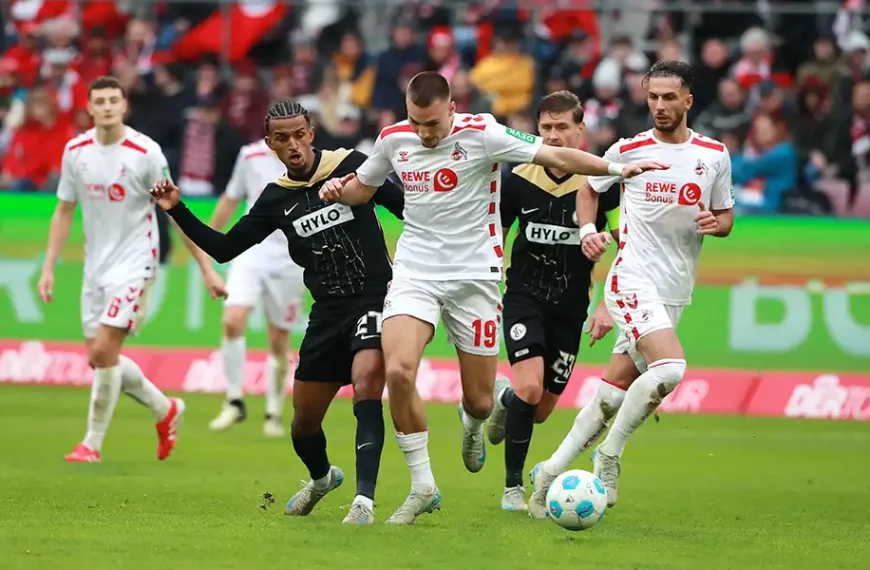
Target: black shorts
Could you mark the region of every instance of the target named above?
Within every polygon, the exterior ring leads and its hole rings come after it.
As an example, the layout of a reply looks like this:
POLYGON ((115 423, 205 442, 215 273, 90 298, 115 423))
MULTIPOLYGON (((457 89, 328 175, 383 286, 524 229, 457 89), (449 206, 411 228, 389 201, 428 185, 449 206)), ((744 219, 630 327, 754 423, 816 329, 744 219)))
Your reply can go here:
POLYGON ((511 365, 531 358, 542 357, 544 361, 544 390, 559 396, 564 391, 573 369, 580 344, 585 315, 582 311, 559 311, 542 303, 530 295, 522 292, 508 290, 503 297, 503 315, 505 345, 511 365))
POLYGON ((358 351, 366 349, 381 349, 381 329, 384 294, 323 302, 315 302, 309 316, 309 322, 299 352, 299 358, 295 373, 295 380, 302 381, 339 383, 343 385, 350 385, 353 359, 358 351))

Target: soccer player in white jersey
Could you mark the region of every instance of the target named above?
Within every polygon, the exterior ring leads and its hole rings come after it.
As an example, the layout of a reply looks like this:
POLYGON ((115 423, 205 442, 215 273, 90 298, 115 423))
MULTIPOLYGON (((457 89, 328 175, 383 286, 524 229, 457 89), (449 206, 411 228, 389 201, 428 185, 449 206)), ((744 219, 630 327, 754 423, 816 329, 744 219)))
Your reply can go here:
MULTIPOLYGON (((92 386, 86 436, 65 459, 72 462, 96 462, 101 460, 101 449, 120 391, 149 408, 154 414, 158 439, 157 459, 166 459, 175 446, 178 426, 184 412, 184 401, 166 396, 146 378, 137 364, 120 353, 125 337, 133 331, 144 313, 148 290, 156 271, 159 245, 153 201, 149 192, 153 183, 168 175, 167 162, 158 143, 123 124, 127 106, 126 94, 118 79, 103 76, 90 84, 88 110, 94 121, 94 128, 68 142, 63 155, 61 176, 57 193, 59 201, 52 219, 47 250, 38 289, 43 302, 51 302, 54 283, 54 267, 68 236, 76 205, 81 205, 85 242, 84 280, 81 297, 81 316, 90 364, 95 370, 92 386)), ((193 246, 193 252, 202 267, 207 284, 213 293, 218 293, 217 276, 204 253, 193 246)))
POLYGON ((692 104, 693 73, 689 65, 678 61, 661 61, 653 65, 647 77, 648 103, 655 127, 630 139, 617 141, 603 156, 609 161, 661 160, 671 165, 667 171, 651 172, 628 181, 615 176, 590 177, 576 197, 583 253, 596 261, 606 248, 610 236, 597 231, 594 225, 599 193, 620 182, 623 189, 619 251, 605 282, 605 302, 621 332, 595 398, 580 411, 568 435, 550 459, 537 465, 532 472, 533 494, 529 506, 530 514, 538 519, 546 516, 545 494, 549 484, 604 432, 613 417, 612 429, 593 455, 594 470, 606 487, 609 507, 616 503, 620 462, 627 440, 681 380, 687 367, 684 352, 675 331, 684 307, 690 303, 703 236, 728 237, 734 224, 730 157, 724 145, 688 129, 686 115, 692 104))
MULTIPOLYGON (((283 409, 288 362, 289 330, 300 313, 304 287, 301 268, 289 258, 287 239, 280 231, 276 231, 264 241, 239 255, 231 264, 227 279, 227 295, 223 317, 224 336, 221 351, 227 383, 226 400, 220 413, 209 425, 212 430, 223 430, 246 418, 247 413, 243 398, 243 388, 245 353, 245 329, 251 311, 262 298, 268 321, 268 337, 269 353, 266 364, 266 416, 263 429, 266 436, 282 437, 285 432, 281 419, 283 409)), ((210 223, 211 227, 221 230, 236 210, 241 201, 245 199, 248 212, 267 185, 282 177, 287 169, 264 141, 260 140, 243 147, 238 155, 229 184, 219 200, 210 223)))
POLYGON ((354 174, 327 182, 321 190, 321 198, 350 205, 367 202, 392 171, 405 187, 404 229, 397 246, 394 263, 394 277, 384 303, 383 346, 391 411, 397 440, 411 472, 412 489, 408 498, 387 522, 411 525, 418 515, 439 508, 441 500, 429 462, 427 420, 415 383, 419 362, 440 317, 457 352, 463 392, 459 413, 463 428, 462 458, 468 471, 479 472, 485 462, 484 424, 492 409, 498 351, 502 268, 502 234, 499 214, 500 162, 533 163, 572 173, 633 177, 645 171, 667 167, 656 161, 627 164, 612 163, 579 150, 542 145, 542 138, 501 126, 491 115, 457 114, 446 78, 435 72, 421 72, 409 82, 406 97, 408 119, 382 130, 367 161, 354 174))

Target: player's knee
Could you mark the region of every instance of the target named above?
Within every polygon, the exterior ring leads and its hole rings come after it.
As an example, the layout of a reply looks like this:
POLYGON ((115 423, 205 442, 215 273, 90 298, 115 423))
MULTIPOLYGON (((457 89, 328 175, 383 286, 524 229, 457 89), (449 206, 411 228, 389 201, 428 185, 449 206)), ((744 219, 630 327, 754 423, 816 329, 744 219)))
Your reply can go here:
POLYGON ((516 395, 523 401, 530 405, 538 405, 542 399, 543 393, 543 382, 542 378, 528 378, 521 380, 515 375, 513 388, 516 395))
POLYGON ((414 366, 407 362, 403 362, 398 360, 394 360, 386 363, 385 370, 386 382, 389 388, 391 394, 395 394, 409 392, 415 388, 416 374, 414 366))
POLYGON ((378 399, 382 399, 385 383, 383 364, 379 366, 375 363, 367 364, 360 366, 355 366, 352 379, 354 395, 354 401, 357 402, 365 400, 378 399))
POLYGON ((687 368, 685 359, 662 359, 649 364, 647 372, 642 378, 653 399, 659 402, 670 393, 674 390, 685 374, 687 368))
POLYGON ((227 338, 232 339, 238 338, 244 335, 245 329, 245 319, 241 318, 238 314, 232 311, 226 311, 224 315, 222 323, 223 325, 224 334, 227 338))
POLYGON ((283 334, 271 334, 268 340, 270 354, 277 359, 286 359, 290 348, 288 347, 289 341, 287 333, 283 334))
POLYGON ((108 368, 117 365, 119 361, 119 349, 110 343, 97 341, 90 346, 88 351, 89 363, 93 368, 108 368))

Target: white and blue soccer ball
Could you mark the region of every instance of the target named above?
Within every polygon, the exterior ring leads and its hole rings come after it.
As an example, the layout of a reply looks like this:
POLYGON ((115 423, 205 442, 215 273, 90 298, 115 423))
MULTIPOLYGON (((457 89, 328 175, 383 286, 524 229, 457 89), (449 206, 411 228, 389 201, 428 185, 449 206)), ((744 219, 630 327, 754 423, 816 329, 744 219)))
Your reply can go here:
POLYGON ((582 470, 570 470, 559 475, 551 484, 548 490, 546 499, 548 510, 548 517, 560 526, 571 531, 585 530, 595 525, 603 516, 607 507, 607 497, 605 488, 601 480, 592 473, 582 470))

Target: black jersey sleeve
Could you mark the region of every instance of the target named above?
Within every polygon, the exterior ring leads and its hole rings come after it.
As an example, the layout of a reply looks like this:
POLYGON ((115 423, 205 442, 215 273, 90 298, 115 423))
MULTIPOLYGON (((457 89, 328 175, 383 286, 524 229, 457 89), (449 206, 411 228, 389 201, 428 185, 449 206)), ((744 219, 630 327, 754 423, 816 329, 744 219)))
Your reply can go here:
POLYGON ((504 181, 502 188, 502 192, 500 206, 500 215, 503 229, 509 229, 517 219, 519 215, 522 202, 522 179, 518 175, 511 173, 504 181))
POLYGON ((253 246, 261 242, 278 228, 274 221, 274 217, 268 213, 267 200, 262 200, 270 188, 266 188, 249 213, 244 216, 225 234, 211 228, 200 220, 181 202, 167 212, 177 223, 188 238, 219 263, 225 263, 233 259, 253 246))
POLYGON ((373 198, 375 203, 385 207, 389 211, 399 220, 403 220, 404 204, 404 192, 388 179, 383 185, 378 188, 373 198))
POLYGON ((602 212, 606 213, 618 208, 619 208, 621 195, 620 194, 620 184, 614 184, 599 196, 599 207, 602 212))

